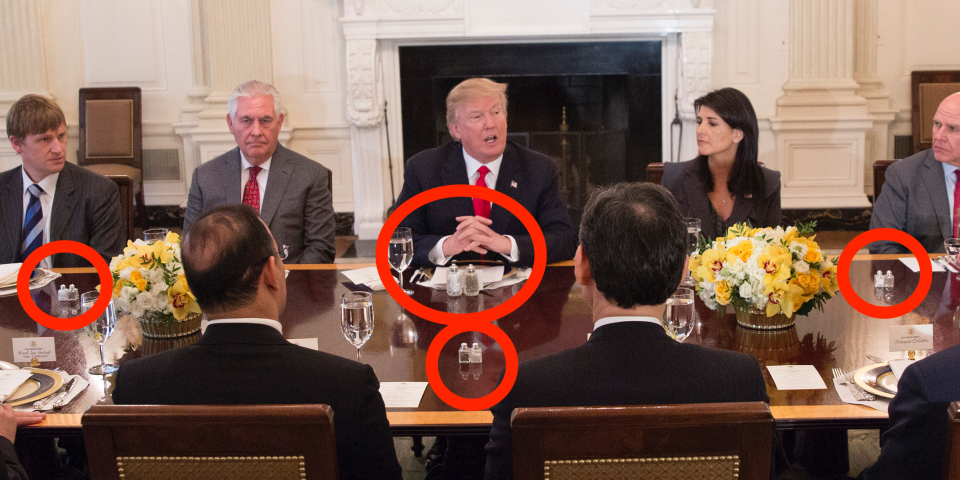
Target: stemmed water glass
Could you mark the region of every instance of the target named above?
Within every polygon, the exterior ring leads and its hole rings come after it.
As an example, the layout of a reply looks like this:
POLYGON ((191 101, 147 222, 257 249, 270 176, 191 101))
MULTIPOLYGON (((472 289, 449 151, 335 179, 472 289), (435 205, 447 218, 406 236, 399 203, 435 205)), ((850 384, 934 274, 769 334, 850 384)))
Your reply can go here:
POLYGON ((399 272, 399 285, 402 291, 408 295, 413 295, 413 290, 403 288, 403 272, 409 265, 413 258, 413 242, 411 228, 399 227, 393 234, 389 244, 388 258, 390 264, 393 269, 399 272))
MULTIPOLYGON (((87 372, 94 375, 103 375, 115 372, 119 368, 115 365, 105 363, 104 343, 112 334, 116 325, 116 308, 113 300, 111 299, 105 311, 95 320, 83 328, 85 334, 93 338, 98 345, 100 354, 100 364, 92 367, 87 372)), ((92 291, 81 294, 81 312, 84 313, 93 307, 101 292, 92 291)), ((106 296, 110 293, 104 293, 106 296)))
POLYGON ((691 332, 695 323, 695 317, 694 294, 693 290, 688 288, 678 288, 667 300, 663 320, 663 324, 666 331, 680 343, 687 338, 691 332))
POLYGON ((371 337, 374 327, 374 312, 371 292, 348 292, 341 295, 341 329, 346 339, 357 348, 357 361, 361 361, 360 348, 371 337))
MULTIPOLYGON (((699 242, 701 229, 701 220, 698 218, 684 218, 687 228, 687 244, 686 253, 689 258, 697 250, 699 242)), ((694 287, 696 283, 692 276, 692 272, 688 268, 682 281, 680 286, 690 287, 694 287)))

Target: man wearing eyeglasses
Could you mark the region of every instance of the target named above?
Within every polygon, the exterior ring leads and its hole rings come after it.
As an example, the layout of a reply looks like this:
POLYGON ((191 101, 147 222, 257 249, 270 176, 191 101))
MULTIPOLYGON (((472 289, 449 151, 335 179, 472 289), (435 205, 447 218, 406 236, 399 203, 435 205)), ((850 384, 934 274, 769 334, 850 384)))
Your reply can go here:
POLYGON ((218 206, 243 203, 251 206, 271 229, 279 244, 289 246, 288 263, 309 264, 332 263, 335 255, 334 237, 335 223, 327 168, 278 144, 278 138, 284 120, 280 94, 273 86, 254 80, 238 85, 228 101, 227 124, 239 147, 197 167, 193 175, 184 222, 185 233, 200 216, 218 206))
POLYGON ((182 244, 183 265, 188 284, 208 319, 201 337, 195 344, 122 364, 117 374, 112 400, 117 404, 201 405, 256 404, 329 404, 334 412, 338 463, 341 479, 399 479, 401 475, 376 375, 370 366, 330 354, 297 346, 285 340, 279 318, 286 305, 286 284, 281 252, 263 222, 247 204, 217 207, 194 223, 182 244))

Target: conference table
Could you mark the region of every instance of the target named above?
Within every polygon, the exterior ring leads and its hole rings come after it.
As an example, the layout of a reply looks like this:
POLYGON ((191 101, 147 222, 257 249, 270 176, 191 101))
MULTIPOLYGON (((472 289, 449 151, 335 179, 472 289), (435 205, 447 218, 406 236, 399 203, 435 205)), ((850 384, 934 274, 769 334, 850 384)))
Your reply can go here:
MULTIPOLYGON (((767 370, 763 369, 770 400, 770 409, 779 430, 835 428, 884 428, 888 414, 863 406, 842 403, 833 387, 831 368, 838 367, 848 371, 868 364, 867 354, 888 358, 901 358, 902 352, 889 352, 888 326, 933 323, 935 352, 960 343, 957 308, 960 294, 960 278, 952 273, 934 273, 932 285, 923 303, 906 315, 889 319, 870 318, 854 310, 840 294, 826 302, 823 311, 814 311, 807 317, 798 317, 794 327, 775 331, 758 331, 737 326, 733 311, 717 313, 697 301, 698 323, 686 342, 749 353, 757 358, 761 365, 813 365, 829 388, 816 390, 778 390, 767 370)), ((548 266, 538 290, 519 309, 495 322, 511 339, 522 362, 583 344, 592 330, 591 311, 582 296, 569 261, 548 266)), ((59 413, 51 413, 42 424, 20 429, 20 435, 79 436, 82 412, 95 403, 110 403, 110 378, 86 374, 88 367, 99 363, 99 347, 79 330, 61 331, 44 328, 28 317, 16 296, 0 297, 0 360, 12 361, 12 337, 53 337, 56 345, 56 362, 42 362, 39 368, 56 369, 88 378, 90 386, 59 413)), ((320 350, 356 360, 357 349, 346 340, 340 329, 339 295, 356 288, 341 271, 370 265, 357 264, 287 265, 287 307, 280 319, 287 339, 316 339, 320 350)), ((361 348, 362 361, 372 366, 381 382, 426 382, 426 350, 444 327, 407 312, 384 291, 374 292, 375 328, 370 340, 361 348)), ((463 398, 478 398, 495 390, 506 359, 497 343, 483 333, 466 332, 455 335, 441 350, 437 368, 446 388, 463 398), (460 365, 457 355, 461 342, 483 346, 482 364, 460 365)), ((488 434, 493 415, 488 411, 461 411, 448 405, 428 386, 417 408, 388 408, 387 413, 394 435, 488 434)), ((906 299, 915 289, 920 278, 893 255, 859 255, 849 268, 852 286, 860 297, 874 305, 890 305, 906 299), (893 290, 875 290, 872 277, 877 270, 892 271, 896 279, 893 290)), ((186 338, 137 341, 132 317, 125 317, 105 345, 107 360, 119 363, 197 341, 199 333, 186 338)), ((515 294, 520 285, 485 292, 477 297, 449 298, 444 292, 415 285, 414 300, 440 311, 469 312, 489 309, 515 294)), ((93 289, 98 281, 91 269, 60 269, 62 276, 46 288, 50 290, 74 283, 81 292, 93 289)), ((59 312, 56 300, 48 308, 59 312)))

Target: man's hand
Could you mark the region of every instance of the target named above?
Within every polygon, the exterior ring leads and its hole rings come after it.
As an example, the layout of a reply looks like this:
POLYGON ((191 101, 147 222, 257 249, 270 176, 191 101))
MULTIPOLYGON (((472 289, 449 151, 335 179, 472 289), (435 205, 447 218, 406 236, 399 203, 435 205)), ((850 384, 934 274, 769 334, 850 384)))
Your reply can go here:
POLYGON ((444 241, 442 247, 444 256, 449 257, 465 251, 473 251, 485 255, 490 250, 499 253, 509 255, 512 249, 512 242, 506 237, 498 234, 488 227, 492 222, 489 218, 478 216, 464 216, 455 218, 459 223, 456 232, 444 241))
POLYGON ((12 444, 15 440, 16 432, 18 426, 31 425, 39 422, 45 419, 46 414, 42 412, 15 412, 11 406, 5 404, 0 406, 0 436, 7 438, 12 444))

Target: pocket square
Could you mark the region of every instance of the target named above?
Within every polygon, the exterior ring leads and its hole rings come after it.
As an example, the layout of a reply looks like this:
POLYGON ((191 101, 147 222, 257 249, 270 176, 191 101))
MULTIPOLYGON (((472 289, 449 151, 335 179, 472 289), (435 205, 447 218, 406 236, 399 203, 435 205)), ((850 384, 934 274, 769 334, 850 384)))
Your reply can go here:
POLYGON ((511 181, 511 187, 513 188, 517 188, 518 186, 517 182, 515 181, 511 181))

